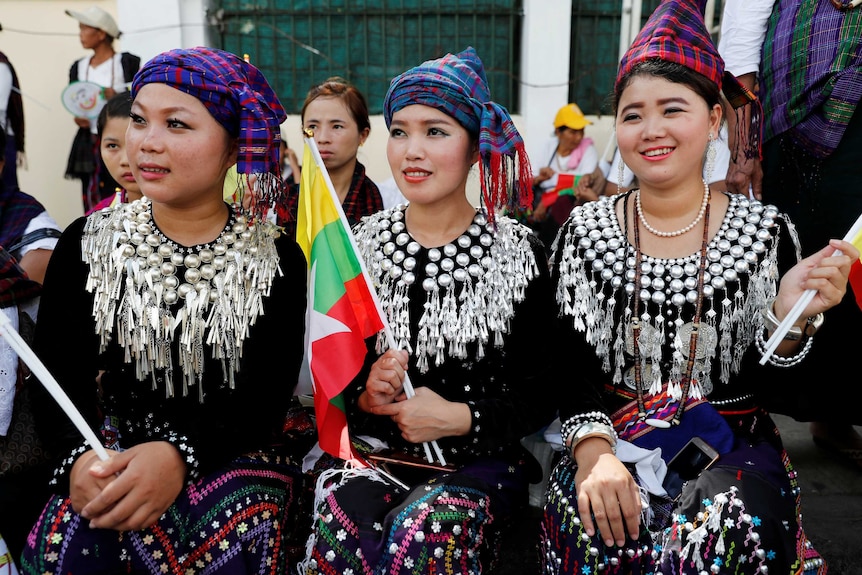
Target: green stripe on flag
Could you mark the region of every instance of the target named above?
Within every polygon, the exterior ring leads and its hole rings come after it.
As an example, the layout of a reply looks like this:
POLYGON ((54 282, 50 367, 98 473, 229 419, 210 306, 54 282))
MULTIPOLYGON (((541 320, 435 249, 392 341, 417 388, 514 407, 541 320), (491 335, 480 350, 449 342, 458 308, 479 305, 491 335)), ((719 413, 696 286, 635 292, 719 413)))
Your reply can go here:
POLYGON ((345 293, 345 283, 353 279, 361 273, 361 267, 352 249, 348 235, 340 220, 336 220, 328 224, 315 236, 311 251, 311 260, 316 266, 314 305, 316 311, 326 314, 329 310, 345 293), (335 246, 344 246, 339 248, 335 246))

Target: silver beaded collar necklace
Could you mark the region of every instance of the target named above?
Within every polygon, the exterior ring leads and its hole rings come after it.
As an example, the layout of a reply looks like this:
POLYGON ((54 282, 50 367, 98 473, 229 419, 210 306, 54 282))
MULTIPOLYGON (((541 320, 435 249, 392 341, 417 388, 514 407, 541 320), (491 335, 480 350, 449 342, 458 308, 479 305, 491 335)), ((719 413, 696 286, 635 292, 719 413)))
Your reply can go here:
MULTIPOLYGON (((490 223, 484 211, 479 210, 465 232, 453 241, 441 247, 425 248, 413 239, 405 228, 405 206, 401 205, 365 218, 355 231, 357 242, 378 292, 399 347, 414 354, 419 372, 427 372, 430 359, 440 366, 446 357, 465 359, 468 355, 467 345, 476 342, 476 360, 483 358, 490 337, 493 345, 500 347, 514 312, 514 304, 523 300, 525 287, 538 273, 538 266, 529 241, 530 230, 503 216, 497 216, 494 224, 490 223), (412 345, 408 292, 417 285, 426 293, 423 314, 417 323, 416 350, 412 345)), ((379 339, 378 346, 382 350, 386 343, 379 339)))
POLYGON ((179 246, 160 232, 152 218, 150 199, 143 198, 129 204, 124 204, 92 214, 86 222, 82 239, 82 255, 90 269, 86 289, 94 294, 93 313, 96 331, 101 337, 101 351, 105 350, 116 328, 118 342, 135 364, 138 380, 150 376, 156 388, 156 370, 165 370, 165 392, 168 397, 174 396, 172 345, 178 327, 178 363, 183 372, 183 395, 187 395, 189 386, 198 385, 199 400, 203 401, 204 344, 210 347, 214 358, 221 360, 225 382, 233 389, 243 344, 250 327, 263 312, 263 298, 268 296, 275 274, 281 275, 275 243, 276 231, 267 223, 250 223, 242 213, 232 213, 223 231, 213 242, 190 247, 179 246))

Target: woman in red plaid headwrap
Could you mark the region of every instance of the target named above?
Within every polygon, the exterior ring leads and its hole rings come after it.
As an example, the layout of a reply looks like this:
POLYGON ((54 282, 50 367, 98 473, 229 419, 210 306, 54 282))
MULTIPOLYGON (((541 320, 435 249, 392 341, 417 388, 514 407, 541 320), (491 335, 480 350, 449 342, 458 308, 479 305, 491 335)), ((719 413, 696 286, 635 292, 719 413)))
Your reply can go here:
POLYGON ((133 101, 126 143, 131 169, 145 197, 96 212, 71 224, 59 241, 46 276, 35 349, 95 430, 101 427, 111 458, 102 462, 48 396, 40 399, 42 435, 54 453, 62 454, 53 481, 56 492, 30 534, 20 567, 24 573, 90 574, 97 573, 285 573, 288 561, 288 533, 296 520, 293 479, 301 473, 275 444, 300 367, 304 327, 306 264, 297 244, 265 220, 266 210, 283 200, 278 156, 283 107, 259 70, 232 54, 206 47, 165 52, 144 65, 132 84, 133 101), (234 163, 241 174, 257 174, 257 192, 249 211, 223 202, 224 175, 234 163))
MULTIPOLYGON (((798 484, 774 423, 760 405, 759 385, 765 380, 777 379, 805 358, 813 343, 822 312, 842 300, 851 263, 859 253, 849 243, 838 240, 797 264, 797 243, 788 220, 776 208, 737 194, 711 193, 706 181, 722 119, 722 89, 730 105, 756 106, 756 101, 727 75, 703 22, 703 2, 667 0, 659 6, 622 60, 615 86, 616 136, 623 159, 636 175, 640 188, 576 207, 562 228, 555 250, 552 278, 556 282, 563 344, 578 364, 561 391, 558 442, 563 455, 550 476, 542 530, 541 561, 545 574, 597 574, 824 573, 826 567, 802 530, 798 484), (807 288, 817 293, 773 355, 765 354, 765 341, 807 288)), ((757 133, 752 136, 737 153, 757 153, 757 133)))

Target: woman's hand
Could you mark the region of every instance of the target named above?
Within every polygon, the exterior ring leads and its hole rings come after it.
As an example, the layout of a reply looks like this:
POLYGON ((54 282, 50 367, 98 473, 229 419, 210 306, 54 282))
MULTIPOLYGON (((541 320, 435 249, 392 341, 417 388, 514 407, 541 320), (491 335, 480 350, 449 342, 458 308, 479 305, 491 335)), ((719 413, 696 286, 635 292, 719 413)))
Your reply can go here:
POLYGON ((641 512, 641 504, 638 486, 629 471, 613 453, 610 445, 604 438, 595 437, 585 439, 576 446, 575 455, 578 466, 575 479, 577 487, 577 492, 579 515, 586 533, 592 537, 598 531, 607 546, 621 546, 625 544, 626 534, 634 540, 638 540, 641 512))
POLYGON ((540 184, 554 176, 555 173, 553 169, 547 166, 540 168, 538 173, 534 175, 533 180, 533 184, 540 184))
POLYGON ((600 169, 596 168, 592 174, 585 174, 581 176, 576 187, 576 197, 579 203, 582 203, 596 200, 603 194, 606 181, 600 169))
POLYGON ((804 292, 809 289, 817 290, 817 294, 803 311, 797 323, 804 323, 807 319, 836 305, 842 300, 846 291, 849 273, 852 265, 859 257, 859 252, 851 243, 840 240, 831 240, 829 245, 801 261, 787 272, 781 279, 779 290, 774 303, 774 313, 781 322, 804 292), (840 250, 843 255, 832 255, 836 250, 840 250))
MULTIPOLYGON (((69 473, 70 495, 70 500, 74 511, 79 514, 94 499, 116 478, 112 475, 105 477, 94 475, 91 471, 96 465, 100 468, 104 465, 94 450, 89 450, 79 456, 73 465, 69 473)), ((114 451, 108 451, 110 458, 118 454, 114 451)))
POLYGON ((363 411, 373 413, 375 407, 392 403, 403 394, 403 384, 408 364, 409 354, 403 350, 394 350, 390 349, 383 354, 372 366, 366 384, 366 390, 359 396, 358 405, 363 411))
POLYGON ((81 516, 90 520, 90 527, 121 531, 138 530, 152 526, 175 500, 183 489, 186 473, 186 467, 180 452, 168 442, 157 441, 137 445, 123 452, 115 454, 107 461, 95 463, 87 469, 94 482, 107 482, 96 496, 91 498, 80 511, 81 516))
POLYGON ((90 121, 88 118, 80 117, 75 117, 74 120, 76 124, 79 128, 89 129, 90 127, 90 121))
POLYGON ((466 435, 470 430, 472 420, 469 406, 465 403, 450 402, 427 387, 416 388, 416 395, 410 399, 402 398, 398 402, 373 407, 372 414, 389 416, 398 426, 404 439, 412 443, 429 442, 445 437, 466 435))

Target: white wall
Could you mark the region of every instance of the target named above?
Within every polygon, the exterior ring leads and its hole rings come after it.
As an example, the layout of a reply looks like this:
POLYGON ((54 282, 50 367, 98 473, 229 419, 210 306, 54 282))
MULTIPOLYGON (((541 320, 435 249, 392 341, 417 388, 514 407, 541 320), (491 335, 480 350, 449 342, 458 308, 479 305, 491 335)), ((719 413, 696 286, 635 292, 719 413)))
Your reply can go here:
MULTIPOLYGON (((65 9, 82 10, 93 4, 115 14, 115 2, 94 0, 85 1, 59 1, 3 0, 0 18, 3 28, 0 34, 0 50, 6 54, 16 69, 22 90, 26 124, 25 141, 28 169, 19 169, 18 176, 22 190, 38 198, 60 225, 64 226, 83 212, 80 195, 81 186, 79 180, 66 180, 63 175, 72 141, 77 129, 72 116, 61 103, 61 92, 68 83, 69 69, 74 61, 87 53, 81 46, 78 37, 78 22, 65 14, 65 9)), ((117 42, 117 48, 122 48, 122 42, 117 42)))
MULTIPOLYGON (((76 130, 71 114, 64 109, 59 97, 68 81, 68 71, 73 62, 88 53, 79 44, 77 22, 64 13, 65 9, 82 10, 96 4, 115 15, 123 35, 114 48, 138 54, 144 61, 165 50, 206 44, 205 25, 206 0, 0 0, 3 9, 0 15, 0 49, 10 58, 18 73, 24 98, 26 125, 26 149, 29 165, 28 170, 19 170, 19 179, 23 190, 37 197, 62 227, 83 213, 79 180, 66 180, 63 176, 70 146, 76 130)), ((567 102, 568 85, 569 17, 572 0, 525 0, 525 13, 522 64, 521 114, 513 116, 530 153, 552 134, 553 115, 567 102)), ((385 154, 386 129, 381 115, 372 118, 372 133, 359 155, 372 180, 381 181, 391 176, 385 154)), ((601 153, 611 133, 612 121, 606 118, 592 118, 596 123, 587 128, 587 135, 593 138, 601 153)), ((302 148, 298 116, 290 116, 283 128, 293 149, 302 148)), ((470 190, 475 200, 478 178, 473 176, 470 190)))

